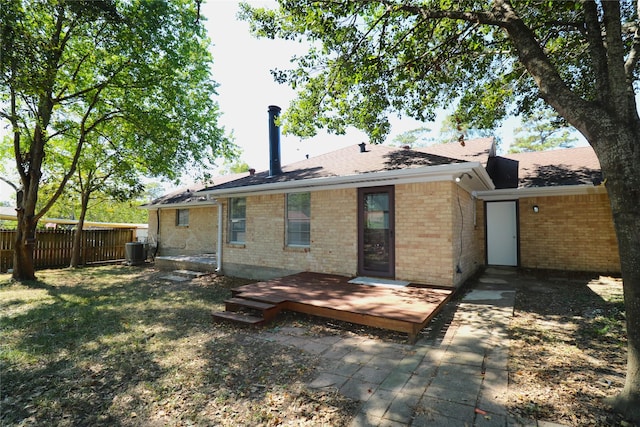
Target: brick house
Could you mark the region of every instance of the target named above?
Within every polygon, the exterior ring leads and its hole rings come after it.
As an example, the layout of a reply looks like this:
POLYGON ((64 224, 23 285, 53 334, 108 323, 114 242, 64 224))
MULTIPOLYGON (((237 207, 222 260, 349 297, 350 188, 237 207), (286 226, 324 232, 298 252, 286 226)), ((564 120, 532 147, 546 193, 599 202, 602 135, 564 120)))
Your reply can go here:
POLYGON ((507 188, 476 192, 477 201, 484 203, 478 207, 479 220, 486 225, 477 238, 485 240, 487 265, 501 264, 493 258, 485 239, 491 236, 491 221, 484 218, 497 210, 515 210, 515 224, 517 235, 515 252, 516 258, 509 263, 525 268, 608 273, 620 274, 620 262, 618 248, 608 196, 602 181, 599 162, 591 146, 531 153, 511 154, 507 157, 519 163, 519 179, 517 188, 507 188))
POLYGON ((599 163, 590 147, 503 156, 496 156, 494 139, 486 138, 414 149, 360 144, 281 167, 279 163, 279 132, 271 130, 271 170, 222 177, 207 186, 192 188, 164 196, 144 206, 149 211, 149 236, 159 256, 215 254, 218 269, 225 274, 256 279, 266 279, 306 271, 353 276, 373 276, 441 286, 458 286, 486 265, 516 266, 526 268, 608 272, 619 272, 620 267, 616 240, 606 191, 601 182, 599 163))

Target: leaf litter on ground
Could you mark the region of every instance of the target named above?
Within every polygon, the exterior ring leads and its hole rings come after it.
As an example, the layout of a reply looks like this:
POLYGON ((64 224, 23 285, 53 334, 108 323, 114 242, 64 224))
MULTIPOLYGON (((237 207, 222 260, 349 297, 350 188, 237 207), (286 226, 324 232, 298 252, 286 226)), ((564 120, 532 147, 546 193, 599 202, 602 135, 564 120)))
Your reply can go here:
MULTIPOLYGON (((38 273, 38 282, 23 284, 12 282, 8 275, 0 275, 0 371, 3 375, 0 384, 0 425, 119 425, 126 426, 171 425, 271 426, 280 425, 348 425, 360 405, 332 390, 310 390, 306 386, 319 362, 318 357, 289 346, 257 338, 252 330, 226 323, 212 323, 210 313, 222 309, 231 289, 250 282, 244 279, 212 275, 177 284, 162 279, 163 273, 151 268, 108 266, 75 270, 47 270, 38 273)), ((547 280, 518 288, 514 317, 510 323, 509 396, 508 409, 512 417, 556 422, 571 425, 634 425, 611 413, 601 400, 621 389, 625 376, 626 353, 621 280, 602 276, 592 280, 547 280)), ((291 326, 305 329, 308 335, 355 335, 383 341, 406 342, 406 335, 293 313, 283 313, 270 328, 274 331, 291 326)), ((456 301, 452 301, 421 334, 422 339, 437 345, 455 314, 456 301)))

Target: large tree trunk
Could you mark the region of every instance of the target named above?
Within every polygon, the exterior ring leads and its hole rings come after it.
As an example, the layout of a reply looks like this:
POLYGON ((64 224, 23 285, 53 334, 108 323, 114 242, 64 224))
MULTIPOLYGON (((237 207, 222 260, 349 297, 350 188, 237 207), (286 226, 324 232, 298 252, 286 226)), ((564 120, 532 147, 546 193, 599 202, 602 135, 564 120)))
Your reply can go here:
POLYGON ((25 216, 24 212, 18 211, 18 223, 16 237, 14 244, 13 271, 12 276, 13 280, 27 281, 36 279, 35 274, 34 251, 36 243, 36 235, 35 233, 37 222, 25 216))
MULTIPOLYGON (((16 240, 14 244, 13 275, 14 280, 22 281, 35 280, 35 264, 33 259, 36 242, 36 228, 39 217, 35 214, 36 209, 40 179, 42 175, 41 167, 44 156, 44 135, 40 126, 36 126, 29 153, 29 165, 27 171, 22 170, 23 165, 19 163, 22 157, 16 154, 16 164, 20 171, 22 188, 17 195, 17 227, 16 240)), ((14 130, 14 138, 15 150, 19 150, 20 133, 14 130)))
POLYGON ((608 400, 615 410, 621 413, 626 417, 635 421, 640 421, 640 131, 627 130, 622 126, 617 129, 616 135, 611 135, 609 140, 600 141, 594 145, 598 153, 610 200, 619 249, 624 287, 624 295, 627 331, 627 343, 628 355, 626 381, 621 394, 608 400))
POLYGON ((495 12, 504 18, 503 25, 517 49, 519 59, 537 84, 541 97, 572 125, 583 134, 596 151, 606 183, 618 242, 623 280, 627 331, 628 359, 625 386, 622 393, 609 401, 615 409, 629 419, 640 422, 640 121, 637 110, 632 75, 625 75, 625 56, 621 32, 619 3, 602 2, 603 19, 599 18, 597 7, 594 3, 584 2, 586 26, 598 98, 596 102, 585 100, 569 88, 547 56, 532 30, 517 16, 508 0, 495 0, 495 12))
POLYGON ((82 240, 84 219, 85 218, 81 217, 74 232, 72 249, 72 253, 70 263, 70 268, 77 268, 81 265, 82 259, 81 261, 82 240))

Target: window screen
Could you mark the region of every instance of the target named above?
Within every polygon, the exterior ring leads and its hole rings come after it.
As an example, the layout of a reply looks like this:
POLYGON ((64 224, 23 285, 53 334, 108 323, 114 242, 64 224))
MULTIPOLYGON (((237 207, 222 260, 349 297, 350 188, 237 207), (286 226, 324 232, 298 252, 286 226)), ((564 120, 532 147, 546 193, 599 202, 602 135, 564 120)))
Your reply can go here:
POLYGON ((246 198, 231 198, 229 206, 229 243, 245 243, 246 225, 246 198))
POLYGON ((176 225, 179 226, 188 226, 189 224, 189 210, 187 209, 177 209, 176 212, 176 225))
POLYGON ((310 201, 310 193, 292 193, 287 195, 286 226, 287 246, 310 246, 310 212, 311 208, 310 201))

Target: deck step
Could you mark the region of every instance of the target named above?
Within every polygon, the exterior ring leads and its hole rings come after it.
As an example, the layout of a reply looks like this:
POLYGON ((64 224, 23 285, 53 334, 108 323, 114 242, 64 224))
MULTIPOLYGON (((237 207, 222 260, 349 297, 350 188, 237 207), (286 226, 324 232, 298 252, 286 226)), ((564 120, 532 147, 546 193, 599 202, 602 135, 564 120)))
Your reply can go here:
POLYGON ((264 323, 267 323, 273 320, 281 310, 280 306, 276 304, 267 303, 235 296, 226 300, 225 301, 225 310, 228 312, 237 312, 245 310, 255 311, 259 312, 262 317, 264 323))
POLYGON ((263 311, 266 310, 277 308, 277 305, 257 301, 253 300, 236 297, 232 297, 224 301, 228 305, 232 305, 250 308, 263 311))
POLYGON ((220 312, 216 312, 212 313, 213 318, 219 320, 231 320, 240 323, 251 325, 258 325, 264 323, 264 319, 262 318, 240 313, 228 311, 224 311, 220 312))

